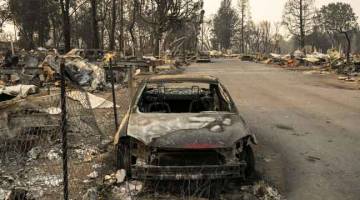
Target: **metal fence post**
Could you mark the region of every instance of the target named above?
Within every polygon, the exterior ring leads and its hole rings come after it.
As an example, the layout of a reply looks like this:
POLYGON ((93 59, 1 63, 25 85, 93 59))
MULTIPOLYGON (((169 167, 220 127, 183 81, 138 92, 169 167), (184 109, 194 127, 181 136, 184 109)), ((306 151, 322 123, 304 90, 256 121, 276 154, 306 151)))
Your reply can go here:
POLYGON ((128 84, 130 95, 130 102, 132 99, 134 94, 132 93, 134 93, 133 88, 134 90, 133 86, 134 88, 133 78, 134 66, 132 65, 131 64, 128 68, 128 78, 129 84, 128 84))
POLYGON ((67 116, 66 104, 66 100, 65 71, 65 67, 64 60, 62 60, 60 65, 61 85, 61 113, 61 120, 60 124, 62 137, 62 150, 63 170, 63 192, 64 200, 68 200, 68 171, 67 152, 67 132, 66 127, 67 129, 67 121, 66 114, 67 116))
POLYGON ((118 117, 117 112, 116 101, 114 81, 114 75, 112 65, 112 59, 110 59, 109 62, 109 67, 111 75, 111 80, 112 90, 113 104, 114 114, 115 126, 115 130, 117 130, 118 126, 118 117))

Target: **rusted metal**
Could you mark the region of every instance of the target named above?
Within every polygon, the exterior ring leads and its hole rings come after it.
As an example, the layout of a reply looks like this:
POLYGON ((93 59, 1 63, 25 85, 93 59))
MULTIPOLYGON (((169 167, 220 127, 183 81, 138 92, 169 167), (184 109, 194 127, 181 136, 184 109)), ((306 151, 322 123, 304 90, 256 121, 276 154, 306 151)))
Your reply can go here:
POLYGON ((115 129, 117 129, 119 125, 118 124, 118 119, 116 103, 116 98, 114 82, 114 73, 112 69, 112 59, 110 59, 109 64, 109 66, 111 77, 112 94, 113 103, 114 117, 115 125, 115 129))
POLYGON ((130 99, 132 99, 134 95, 134 84, 133 75, 134 71, 134 67, 133 65, 129 67, 128 70, 128 85, 129 83, 128 88, 129 86, 130 99))
POLYGON ((62 150, 63 170, 63 190, 64 200, 68 200, 68 165, 67 146, 67 117, 66 100, 65 69, 65 65, 64 60, 63 60, 60 65, 61 85, 61 100, 60 98, 61 104, 61 124, 62 146, 62 150))

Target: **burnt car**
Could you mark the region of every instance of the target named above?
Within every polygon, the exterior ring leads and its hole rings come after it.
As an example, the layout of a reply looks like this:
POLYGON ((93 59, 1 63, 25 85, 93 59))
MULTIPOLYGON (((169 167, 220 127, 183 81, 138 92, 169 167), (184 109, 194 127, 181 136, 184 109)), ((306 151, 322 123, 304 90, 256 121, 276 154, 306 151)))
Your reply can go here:
POLYGON ((241 178, 247 178, 253 174, 255 167, 254 155, 251 145, 257 143, 254 135, 250 133, 244 120, 240 115, 228 92, 216 77, 206 76, 174 75, 176 76, 157 76, 144 80, 139 86, 131 105, 116 134, 115 140, 117 167, 127 171, 127 175, 135 179, 160 180, 183 180, 241 178))
POLYGON ((202 51, 198 53, 196 60, 196 62, 200 63, 201 62, 207 63, 211 62, 211 59, 210 52, 202 51))

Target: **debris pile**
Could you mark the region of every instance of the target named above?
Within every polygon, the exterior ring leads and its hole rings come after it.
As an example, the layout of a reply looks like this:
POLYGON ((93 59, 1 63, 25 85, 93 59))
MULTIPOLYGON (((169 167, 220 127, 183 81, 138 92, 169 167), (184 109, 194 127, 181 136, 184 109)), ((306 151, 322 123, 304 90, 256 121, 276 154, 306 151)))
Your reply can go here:
POLYGON ((335 72, 335 73, 344 75, 348 78, 339 78, 339 80, 352 81, 352 82, 356 81, 356 77, 360 74, 360 54, 353 54, 351 57, 351 62, 347 63, 346 59, 340 52, 335 49, 330 49, 326 54, 315 51, 316 52, 306 54, 298 49, 290 54, 281 54, 271 53, 268 55, 259 54, 255 55, 243 55, 240 59, 244 61, 250 61, 259 62, 265 64, 271 64, 280 66, 288 69, 299 70, 320 70, 320 72, 335 72))
MULTIPOLYGON (((58 94, 30 96, 23 99, 8 101, 4 101, 0 103, 0 200, 10 195, 24 195, 29 199, 60 199, 62 192, 62 156, 60 132, 60 96, 58 94)), ((112 103, 100 97, 91 94, 85 91, 80 92, 71 89, 67 98, 68 116, 68 145, 70 184, 70 189, 77 191, 72 193, 72 198, 80 199, 85 192, 82 187, 89 184, 96 184, 106 172, 107 168, 112 168, 111 163, 106 167, 103 165, 110 162, 104 160, 112 149, 112 137, 113 131, 100 130, 97 126, 97 119, 102 119, 104 113, 113 114, 111 109, 108 109, 110 103, 112 108, 112 103), (103 111, 99 114, 97 110, 103 111)), ((102 122, 113 126, 113 121, 108 118, 102 122)))
POLYGON ((243 196, 242 199, 246 199, 265 200, 279 200, 284 199, 275 188, 274 188, 262 181, 255 184, 251 186, 242 186, 241 189, 241 195, 243 196))
POLYGON ((218 184, 215 180, 214 182, 208 181, 179 182, 169 181, 152 181, 148 180, 144 181, 134 180, 125 180, 125 170, 118 170, 118 171, 109 175, 105 175, 101 184, 89 188, 83 198, 88 200, 90 195, 96 199, 117 199, 121 200, 134 199, 169 199, 180 200, 188 197, 187 195, 195 200, 199 199, 208 199, 212 196, 218 196, 217 199, 226 200, 230 200, 234 199, 245 200, 251 199, 256 200, 281 200, 285 199, 276 189, 263 181, 261 181, 248 185, 235 181, 229 181, 224 184, 218 184))
POLYGON ((102 50, 90 49, 74 49, 64 55, 60 55, 56 50, 48 50, 44 48, 40 48, 36 50, 28 51, 23 50, 14 55, 8 51, 3 58, 0 68, 0 85, 8 86, 17 85, 34 85, 40 88, 51 86, 59 86, 60 63, 65 63, 65 72, 67 80, 77 85, 85 88, 89 91, 101 91, 106 89, 110 83, 111 79, 111 71, 114 75, 115 83, 122 85, 127 83, 129 74, 138 71, 138 74, 152 74, 156 73, 165 74, 181 73, 184 66, 189 64, 180 60, 166 60, 158 59, 152 56, 144 56, 140 58, 134 57, 130 57, 120 58, 117 53, 112 52, 106 53, 102 50), (109 69, 110 59, 112 60, 112 70, 109 69), (130 66, 134 66, 133 71, 130 70, 130 66))
POLYGON ((44 77, 45 75, 47 81, 55 81, 55 73, 60 74, 60 63, 63 59, 65 66, 65 72, 70 80, 75 83, 81 86, 90 86, 94 90, 101 89, 106 85, 105 78, 105 70, 101 67, 95 64, 91 63, 79 56, 70 51, 69 53, 64 56, 54 55, 48 55, 44 60, 41 66, 44 72, 44 77))
POLYGON ((34 85, 22 85, 8 86, 0 85, 0 101, 4 101, 14 99, 21 99, 26 97, 29 95, 37 93, 38 88, 34 85))

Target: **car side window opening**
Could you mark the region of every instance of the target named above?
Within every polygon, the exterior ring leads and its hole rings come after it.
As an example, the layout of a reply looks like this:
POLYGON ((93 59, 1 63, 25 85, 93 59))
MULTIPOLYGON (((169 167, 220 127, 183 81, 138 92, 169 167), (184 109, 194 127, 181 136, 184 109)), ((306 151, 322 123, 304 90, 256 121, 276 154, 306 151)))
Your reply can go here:
POLYGON ((140 112, 147 113, 197 113, 209 111, 231 112, 231 108, 229 100, 226 94, 217 83, 207 83, 181 82, 175 82, 173 83, 165 83, 147 84, 141 95, 137 105, 140 112))

